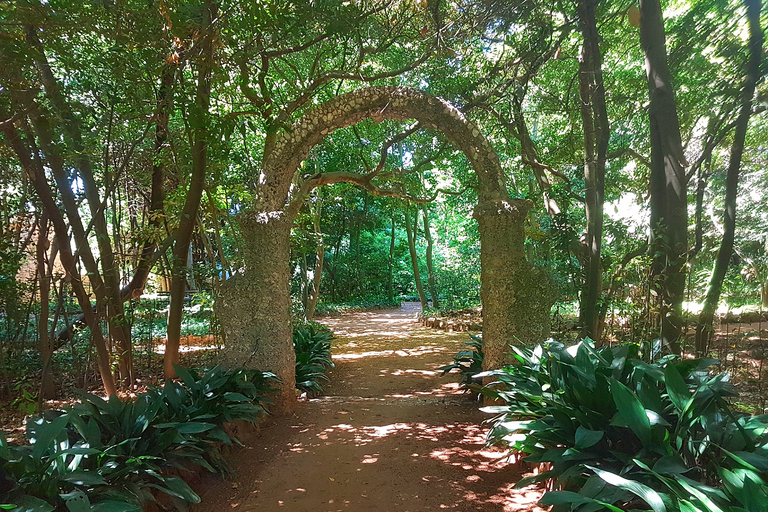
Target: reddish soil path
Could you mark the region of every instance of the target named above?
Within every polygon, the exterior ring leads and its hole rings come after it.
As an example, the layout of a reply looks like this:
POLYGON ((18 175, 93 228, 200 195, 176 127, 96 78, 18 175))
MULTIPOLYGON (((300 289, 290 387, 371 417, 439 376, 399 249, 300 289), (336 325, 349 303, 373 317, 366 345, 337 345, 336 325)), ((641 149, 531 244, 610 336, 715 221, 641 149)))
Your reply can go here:
POLYGON ((410 512, 439 510, 511 512, 541 510, 534 506, 541 493, 535 490, 513 490, 513 485, 521 476, 521 467, 507 463, 499 452, 483 449, 485 430, 481 422, 487 417, 478 411, 478 404, 460 391, 455 375, 442 376, 436 368, 450 361, 468 338, 466 333, 446 333, 421 327, 414 321, 418 306, 408 305, 399 310, 350 314, 323 321, 335 331, 334 360, 336 364, 324 397, 300 402, 294 415, 272 419, 257 432, 246 437, 247 447, 233 453, 231 460, 238 477, 231 481, 212 479, 203 482, 202 504, 195 507, 195 512, 248 511, 333 512, 410 512))

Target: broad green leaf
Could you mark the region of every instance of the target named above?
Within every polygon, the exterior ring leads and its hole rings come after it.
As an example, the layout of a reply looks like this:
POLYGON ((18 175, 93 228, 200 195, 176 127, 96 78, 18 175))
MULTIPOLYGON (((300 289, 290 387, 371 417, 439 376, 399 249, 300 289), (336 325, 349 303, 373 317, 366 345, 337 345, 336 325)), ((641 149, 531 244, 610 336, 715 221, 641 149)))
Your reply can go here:
POLYGON ((13 512, 53 512, 56 508, 49 503, 39 498, 33 496, 25 495, 17 500, 16 506, 13 510, 13 512))
POLYGON ((669 476, 682 474, 690 470, 685 464, 681 456, 671 455, 659 458, 653 465, 653 471, 660 474, 669 476))
POLYGON ((42 420, 36 425, 35 432, 35 437, 29 440, 33 443, 32 457, 35 459, 41 459, 45 453, 52 449, 54 441, 62 432, 70 420, 66 414, 58 417, 49 423, 42 420))
POLYGON ((691 394, 685 382, 676 367, 672 364, 668 364, 664 371, 666 388, 669 397, 679 412, 683 411, 688 403, 691 399, 691 394))
POLYGON ((579 426, 576 431, 575 436, 575 447, 581 449, 589 448, 594 445, 602 439, 605 433, 602 431, 596 431, 587 429, 581 426, 579 426))
POLYGON ((710 488, 681 475, 675 479, 683 488, 697 498, 708 507, 708 510, 714 512, 723 512, 723 510, 710 498, 718 493, 724 498, 725 497, 722 491, 710 488), (702 489, 696 488, 698 487, 705 487, 702 489))
POLYGON ((551 491, 544 494, 538 504, 547 505, 572 504, 572 509, 585 504, 597 504, 602 506, 613 512, 623 512, 622 509, 611 504, 587 497, 571 491, 551 491))
POLYGON ((78 471, 73 471, 61 477, 62 480, 76 485, 92 486, 99 485, 106 485, 107 483, 104 478, 94 471, 86 471, 76 470, 78 471))
POLYGON ((666 512, 666 507, 659 493, 646 485, 635 481, 629 480, 621 476, 614 473, 590 466, 586 466, 597 474, 601 478, 609 484, 621 488, 634 494, 642 499, 656 512, 666 512))
POLYGON ((65 499, 65 504, 69 512, 90 512, 91 508, 90 500, 88 498, 82 491, 78 491, 69 494, 65 499))
POLYGON ((652 436, 650 421, 642 404, 636 396, 623 384, 615 379, 611 380, 611 389, 618 412, 628 426, 642 442, 645 447, 651 446, 652 436))
POLYGON ((189 486, 185 481, 177 477, 164 477, 162 480, 166 490, 170 491, 169 494, 177 497, 189 503, 200 503, 200 498, 189 486))

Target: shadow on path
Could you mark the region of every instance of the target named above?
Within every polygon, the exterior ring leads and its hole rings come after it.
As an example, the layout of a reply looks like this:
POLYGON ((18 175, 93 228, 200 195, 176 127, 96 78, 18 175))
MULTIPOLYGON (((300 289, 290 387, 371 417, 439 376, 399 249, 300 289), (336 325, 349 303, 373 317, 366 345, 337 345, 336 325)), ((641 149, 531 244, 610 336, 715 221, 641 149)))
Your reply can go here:
POLYGON ((484 448, 484 415, 477 410, 480 405, 461 392, 455 375, 442 376, 438 368, 450 361, 468 338, 466 333, 446 333, 421 327, 415 320, 419 305, 407 304, 399 310, 347 314, 323 320, 337 335, 333 348, 335 365, 326 396, 300 402, 293 416, 272 419, 258 432, 245 438, 246 447, 233 453, 232 464, 238 475, 233 481, 205 480, 201 496, 204 502, 194 508, 196 512, 283 510, 294 512, 362 511, 403 512, 444 510, 512 512, 542 510, 535 505, 541 494, 536 489, 513 490, 514 483, 521 478, 521 467, 507 463, 500 452, 484 448))

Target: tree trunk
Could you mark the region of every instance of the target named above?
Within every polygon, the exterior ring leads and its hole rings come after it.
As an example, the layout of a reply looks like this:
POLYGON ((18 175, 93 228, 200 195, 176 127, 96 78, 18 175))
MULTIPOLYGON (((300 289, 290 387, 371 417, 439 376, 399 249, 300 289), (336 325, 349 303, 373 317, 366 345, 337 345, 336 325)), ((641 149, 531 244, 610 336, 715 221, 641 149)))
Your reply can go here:
POLYGON ((760 290, 761 294, 761 303, 763 307, 768 308, 768 281, 766 281, 761 284, 760 290))
POLYGON ((601 246, 603 226, 604 184, 607 149, 610 136, 605 100, 605 91, 602 74, 602 58, 599 46, 599 37, 595 14, 596 0, 579 0, 578 5, 579 23, 583 38, 582 54, 579 63, 579 87, 581 102, 581 111, 584 133, 584 148, 585 206, 587 222, 585 279, 581 295, 580 314, 582 322, 582 336, 598 341, 601 335, 599 300, 602 292, 601 246))
POLYGON ((192 166, 190 182, 176 235, 173 253, 166 349, 164 359, 164 372, 166 379, 175 378, 176 374, 173 366, 179 359, 180 334, 186 283, 187 258, 205 184, 205 177, 207 169, 208 135, 207 117, 209 113, 214 51, 214 31, 212 24, 218 13, 218 6, 209 0, 206 0, 203 15, 200 62, 198 64, 198 76, 195 106, 202 118, 193 123, 192 166))
POLYGON ((740 167, 756 84, 760 77, 760 68, 763 40, 763 34, 760 26, 761 0, 745 0, 750 32, 749 48, 750 56, 742 95, 740 112, 737 120, 726 179, 725 205, 723 226, 724 230, 705 300, 697 323, 695 349, 697 356, 705 356, 713 332, 712 323, 720 298, 722 286, 733 251, 736 223, 736 207, 740 167))
MULTIPOLYGON (((52 168, 56 177, 56 183, 63 200, 69 204, 65 209, 82 253, 81 257, 89 277, 95 285, 94 290, 98 305, 108 311, 109 336, 117 340, 119 377, 125 386, 133 383, 132 349, 129 329, 125 320, 123 302, 120 295, 119 270, 115 261, 115 253, 111 240, 99 187, 96 182, 91 161, 85 148, 80 127, 80 121, 74 113, 63 94, 61 85, 56 80, 35 27, 29 26, 26 31, 26 40, 32 49, 38 73, 48 98, 61 123, 61 129, 70 142, 76 168, 82 183, 91 218, 90 222, 99 252, 101 275, 89 250, 83 250, 83 244, 88 244, 88 236, 74 199, 69 180, 63 168, 64 162, 59 150, 53 146, 54 137, 47 133, 41 137, 44 152, 58 161, 52 168)), ((48 132, 48 120, 38 115, 36 128, 48 132)))
POLYGON ((481 252, 481 292, 483 324, 483 340, 485 357, 482 369, 496 369, 510 362, 508 358, 510 344, 530 344, 542 341, 549 335, 550 308, 556 297, 553 281, 544 270, 532 266, 524 258, 524 220, 532 203, 522 200, 481 200, 473 214, 479 225, 481 252))
POLYGON ((322 201, 322 197, 318 190, 315 206, 313 220, 313 225, 317 244, 314 271, 306 309, 306 316, 309 321, 313 319, 315 310, 319 301, 320 289, 324 264, 325 252, 324 238, 321 229, 322 201))
POLYGON ((416 233, 418 229, 418 217, 417 215, 412 223, 410 212, 410 205, 406 205, 405 212, 405 223, 407 239, 412 266, 415 284, 421 305, 422 311, 426 310, 428 307, 426 296, 424 292, 419 269, 419 263, 416 248, 416 233))
POLYGON ((292 342, 291 307, 289 284, 290 276, 290 240, 291 222, 281 216, 273 216, 269 213, 242 213, 238 219, 243 237, 243 251, 244 273, 234 275, 222 285, 215 303, 216 313, 226 334, 224 359, 227 365, 233 368, 253 368, 274 372, 281 380, 279 396, 273 399, 278 410, 283 412, 291 409, 295 403, 295 355, 292 342))
POLYGON ((48 244, 49 224, 47 216, 44 212, 38 224, 39 228, 36 250, 36 254, 39 288, 40 310, 37 316, 37 327, 42 367, 40 390, 40 399, 50 399, 55 397, 55 389, 51 369, 52 356, 53 350, 51 340, 48 333, 48 324, 50 313, 49 309, 50 297, 50 278, 46 255, 48 244))
POLYGON ((645 56, 648 88, 650 97, 649 116, 651 152, 650 196, 651 218, 650 250, 653 257, 651 272, 651 282, 660 300, 661 340, 673 353, 681 353, 680 339, 682 331, 682 306, 686 282, 685 269, 688 250, 687 231, 688 224, 687 203, 687 180, 684 168, 687 164, 683 152, 675 97, 667 64, 665 34, 661 8, 659 0, 640 0, 641 20, 641 45, 645 56))
MULTIPOLYGON (((60 240, 69 241, 69 233, 63 215, 54 199, 52 191, 46 179, 44 166, 39 158, 32 159, 31 155, 37 155, 39 151, 31 149, 31 143, 27 145, 13 124, 3 123, 0 127, 7 141, 12 147, 35 190, 53 226, 55 235, 60 240)), ((73 291, 83 312, 86 324, 90 327, 97 353, 97 365, 108 396, 116 394, 117 390, 111 370, 110 359, 102 329, 87 293, 84 288, 76 260, 68 243, 61 243, 59 251, 61 262, 71 282, 73 291)))
POLYGON ((393 303, 394 299, 394 264, 395 242, 395 215, 393 211, 392 216, 390 243, 388 262, 388 275, 387 288, 388 300, 393 303))
POLYGON ((427 243, 426 252, 426 263, 428 275, 428 286, 430 294, 432 298, 432 307, 439 310, 439 301, 437 292, 433 261, 433 240, 429 223, 428 208, 425 203, 423 206, 423 218, 425 238, 427 243))

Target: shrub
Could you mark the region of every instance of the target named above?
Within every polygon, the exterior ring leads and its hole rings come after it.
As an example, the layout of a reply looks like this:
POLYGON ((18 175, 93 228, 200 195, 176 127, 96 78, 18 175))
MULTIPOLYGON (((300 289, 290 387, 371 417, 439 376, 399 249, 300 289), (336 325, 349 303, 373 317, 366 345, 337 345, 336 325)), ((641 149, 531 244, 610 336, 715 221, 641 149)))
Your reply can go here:
POLYGON ((334 337, 330 329, 316 322, 305 322, 294 325, 293 340, 296 356, 296 385, 298 389, 306 392, 311 395, 323 393, 322 381, 328 382, 326 371, 334 366, 331 354, 331 341, 334 337))
POLYGON ((483 409, 496 414, 487 441, 526 454, 525 461, 550 464, 549 470, 518 482, 518 486, 551 479, 559 490, 546 493, 540 503, 552 505, 555 512, 573 510, 583 511, 652 508, 655 512, 678 511, 684 512, 765 511, 768 498, 765 472, 768 468, 768 420, 733 411, 726 399, 736 395, 725 374, 710 376, 709 369, 717 361, 709 359, 688 360, 669 355, 654 363, 643 362, 638 345, 596 349, 589 339, 571 348, 550 341, 532 349, 514 348, 516 364, 486 374, 498 380, 483 392, 506 403, 483 409))
POLYGON ((222 428, 224 422, 235 420, 258 421, 274 378, 272 374, 253 371, 226 372, 216 368, 203 376, 177 366, 180 382, 168 382, 164 388, 152 388, 127 402, 114 396, 107 400, 83 392, 80 403, 66 410, 49 411, 26 426, 30 445, 8 446, 4 438, 0 438, 0 503, 14 503, 18 511, 87 510, 110 512, 139 511, 146 502, 154 500, 153 491, 163 492, 178 504, 199 502, 199 498, 182 479, 169 473, 187 471, 194 464, 214 472, 227 470, 218 449, 220 443, 231 443, 231 439, 222 428))
POLYGON ((484 356, 482 340, 481 336, 469 334, 471 340, 464 343, 472 349, 459 351, 455 357, 453 363, 440 367, 444 375, 455 369, 458 369, 461 377, 460 382, 467 391, 477 389, 477 385, 480 381, 476 376, 482 371, 482 367, 484 356))

